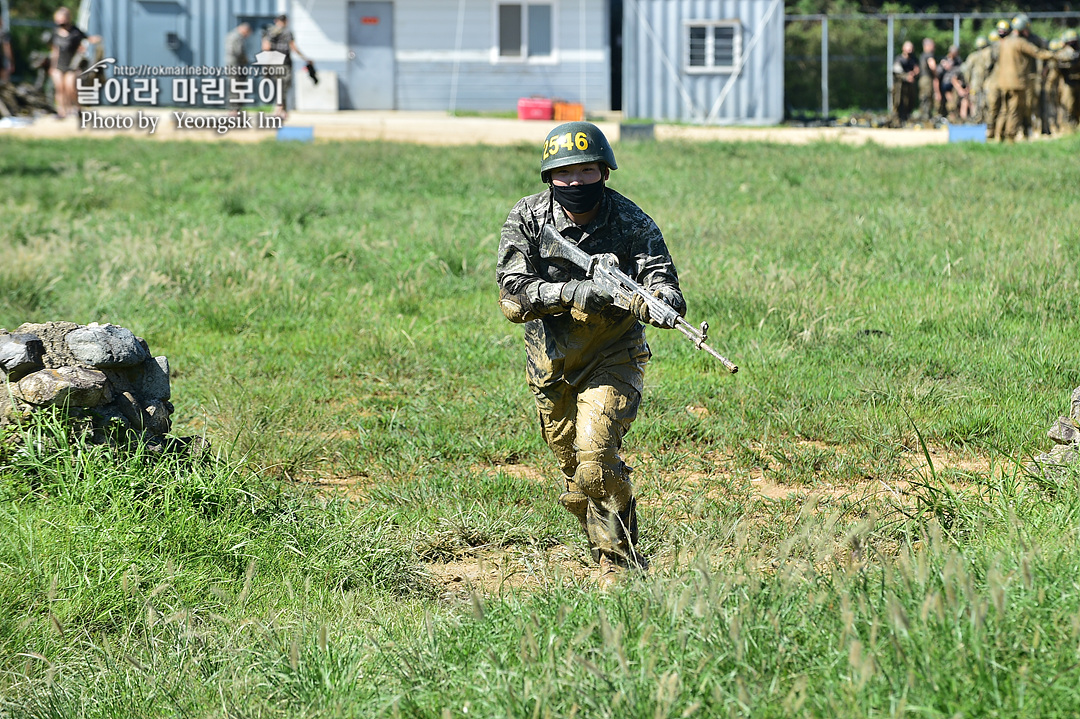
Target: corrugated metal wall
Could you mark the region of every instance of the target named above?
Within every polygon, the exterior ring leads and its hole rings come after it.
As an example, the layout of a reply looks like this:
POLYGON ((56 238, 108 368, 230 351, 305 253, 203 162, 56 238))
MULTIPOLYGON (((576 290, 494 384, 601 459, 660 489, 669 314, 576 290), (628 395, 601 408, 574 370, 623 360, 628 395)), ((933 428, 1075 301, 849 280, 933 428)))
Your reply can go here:
POLYGON ((497 3, 490 0, 395 0, 395 49, 398 110, 513 110, 519 97, 537 95, 585 103, 588 110, 603 111, 610 109, 610 79, 607 22, 607 0, 554 0, 554 61, 534 59, 530 61, 495 61, 497 3))
POLYGON ((279 0, 182 0, 178 2, 163 2, 159 0, 94 0, 88 33, 103 35, 106 55, 113 57, 122 65, 158 64, 219 66, 223 64, 224 38, 238 23, 237 18, 243 16, 272 16, 281 12, 279 0), (147 26, 139 20, 149 12, 174 28, 182 44, 177 50, 164 49, 161 53, 150 52, 150 48, 164 47, 165 36, 146 38, 147 26))
POLYGON ((623 45, 623 109, 625 117, 719 124, 775 124, 783 119, 784 25, 783 0, 626 0, 624 7, 623 45), (740 74, 729 89, 718 111, 707 120, 732 73, 688 74, 684 68, 685 22, 689 20, 722 20, 739 19, 742 25, 742 48, 746 61, 740 74), (760 29, 761 34, 755 46, 746 54, 752 39, 760 29))
MULTIPOLYGON (((584 103, 590 111, 610 110, 611 86, 608 28, 608 0, 550 0, 553 6, 553 57, 515 61, 497 59, 497 26, 498 0, 393 0, 396 110, 439 110, 514 111, 518 98, 535 95, 584 103)), ((284 0, 95 0, 88 32, 105 37, 106 53, 122 65, 223 65, 223 39, 242 17, 269 16, 288 11, 298 46, 324 70, 338 71, 340 83, 347 80, 348 25, 348 0, 306 0, 301 3, 284 0), (175 32, 182 45, 173 51, 165 47, 165 32, 175 32)))

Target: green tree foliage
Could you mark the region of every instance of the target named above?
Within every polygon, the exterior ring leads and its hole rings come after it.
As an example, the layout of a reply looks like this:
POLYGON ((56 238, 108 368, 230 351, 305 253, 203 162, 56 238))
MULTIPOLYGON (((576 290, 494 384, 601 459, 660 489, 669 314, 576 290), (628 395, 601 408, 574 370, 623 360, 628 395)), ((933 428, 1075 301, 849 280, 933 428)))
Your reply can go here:
MULTIPOLYGON (((828 28, 829 82, 829 109, 883 110, 888 106, 887 73, 891 59, 887 57, 887 22, 876 19, 831 19, 828 28)), ((819 21, 797 21, 787 23, 785 49, 785 100, 788 114, 795 116, 821 111, 821 48, 822 26, 819 21)), ((958 2, 943 8, 920 2, 906 4, 865 0, 788 0, 786 11, 788 15, 815 14, 846 15, 864 13, 963 12, 995 12, 994 3, 958 2)), ((894 53, 899 53, 902 41, 911 40, 918 46, 923 38, 934 38, 939 58, 953 42, 953 25, 951 20, 898 20, 894 23, 894 53)), ((965 19, 960 25, 960 49, 963 56, 972 50, 976 36, 987 34, 993 27, 994 20, 965 19)), ((1045 38, 1061 32, 1062 21, 1036 20, 1032 28, 1045 38)), ((1020 10, 1037 11, 1038 3, 1019 3, 1001 7, 1001 16, 1006 18, 1020 10)), ((1063 10, 1059 4, 1054 10, 1063 10)))
MULTIPOLYGON (((8 0, 10 14, 14 18, 39 19, 48 19, 55 10, 64 3, 50 0, 8 0)), ((78 2, 71 2, 68 6, 77 12, 78 2)))

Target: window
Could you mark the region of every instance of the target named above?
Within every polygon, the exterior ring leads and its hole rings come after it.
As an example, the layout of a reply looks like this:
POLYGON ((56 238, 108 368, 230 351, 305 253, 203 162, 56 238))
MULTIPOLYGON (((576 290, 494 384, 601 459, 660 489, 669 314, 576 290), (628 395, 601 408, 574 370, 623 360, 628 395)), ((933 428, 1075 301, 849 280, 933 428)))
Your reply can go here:
POLYGON ((689 73, 732 72, 738 64, 741 51, 741 26, 738 20, 726 20, 722 21, 692 21, 686 23, 685 71, 689 73))
POLYGON ((548 3, 527 4, 523 3, 498 4, 498 31, 499 57, 507 59, 538 58, 547 58, 553 55, 553 6, 548 3))

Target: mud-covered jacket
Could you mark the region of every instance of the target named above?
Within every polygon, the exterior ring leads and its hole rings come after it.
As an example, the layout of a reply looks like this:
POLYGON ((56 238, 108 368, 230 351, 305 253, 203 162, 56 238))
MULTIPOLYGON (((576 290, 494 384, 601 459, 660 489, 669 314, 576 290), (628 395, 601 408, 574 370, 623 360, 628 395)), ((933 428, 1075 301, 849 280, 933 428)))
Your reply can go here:
POLYGON ((1023 91, 1028 81, 1029 67, 1029 60, 1040 59, 1049 59, 1053 58, 1053 53, 1041 49, 1021 36, 1014 33, 1001 40, 997 68, 997 87, 1003 91, 1023 91))
POLYGON ((546 223, 589 254, 614 253, 623 272, 685 315, 686 306, 679 287, 677 273, 659 228, 636 204, 610 188, 605 189, 597 216, 584 228, 575 225, 553 200, 551 189, 521 199, 510 212, 502 229, 496 273, 503 313, 512 322, 525 323, 528 383, 541 388, 563 380, 576 387, 602 362, 630 361, 648 351, 642 326, 631 313, 612 306, 599 313, 585 316, 573 311, 561 297, 563 282, 585 279, 585 271, 564 260, 540 258, 539 239, 546 223))

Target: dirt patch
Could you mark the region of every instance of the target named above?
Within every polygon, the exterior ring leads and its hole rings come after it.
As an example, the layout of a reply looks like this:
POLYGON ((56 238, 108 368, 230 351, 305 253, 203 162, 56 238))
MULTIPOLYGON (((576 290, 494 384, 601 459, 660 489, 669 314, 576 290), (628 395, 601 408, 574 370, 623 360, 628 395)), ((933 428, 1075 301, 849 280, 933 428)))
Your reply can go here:
MULTIPOLYGON (((342 111, 331 113, 292 112, 286 127, 311 127, 316 141, 367 140, 405 142, 433 145, 474 145, 480 140, 487 145, 540 144, 554 123, 483 117, 452 117, 443 112, 342 111)), ((819 142, 850 144, 874 143, 890 147, 900 147, 948 143, 948 129, 893 129, 836 127, 807 128, 797 127, 735 127, 668 125, 656 126, 656 139, 660 141, 765 142, 787 144, 805 144, 819 142)), ((211 130, 178 129, 171 112, 165 109, 141 108, 143 116, 157 116, 156 130, 152 135, 146 130, 103 130, 81 129, 77 117, 64 120, 44 116, 28 126, 3 130, 5 136, 31 138, 81 137, 106 139, 121 136, 161 141, 246 142, 273 141, 277 134, 274 130, 244 129, 221 133, 211 130)), ((620 139, 619 116, 615 114, 596 123, 613 142, 620 139)), ((95 110, 102 116, 134 114, 135 108, 103 108, 95 110)), ((198 114, 207 116, 226 113, 200 108, 198 114)))
POLYGON ((339 496, 344 496, 350 499, 365 499, 368 492, 376 483, 375 479, 365 474, 349 474, 347 475, 333 475, 316 477, 310 480, 304 480, 320 491, 339 496))
POLYGON ((529 465, 519 464, 508 464, 486 465, 476 464, 469 468, 470 472, 481 474, 491 477, 495 477, 500 473, 519 479, 524 479, 534 483, 546 485, 552 481, 541 469, 529 465))
POLYGON ((544 550, 512 551, 505 549, 481 550, 470 556, 445 562, 436 562, 425 565, 436 584, 441 586, 444 599, 464 600, 475 594, 501 596, 508 593, 529 592, 565 586, 569 584, 587 584, 595 578, 596 570, 579 549, 566 545, 558 545, 544 550))
MULTIPOLYGON (((993 463, 991 456, 978 454, 971 452, 963 452, 932 447, 928 447, 930 458, 936 471, 952 469, 967 473, 989 475, 996 469, 1000 471, 1005 467, 1002 463, 993 463)), ((920 470, 929 467, 924 452, 918 451, 913 454, 911 465, 912 469, 920 470)))

